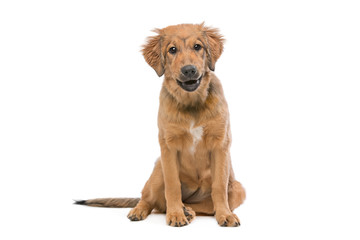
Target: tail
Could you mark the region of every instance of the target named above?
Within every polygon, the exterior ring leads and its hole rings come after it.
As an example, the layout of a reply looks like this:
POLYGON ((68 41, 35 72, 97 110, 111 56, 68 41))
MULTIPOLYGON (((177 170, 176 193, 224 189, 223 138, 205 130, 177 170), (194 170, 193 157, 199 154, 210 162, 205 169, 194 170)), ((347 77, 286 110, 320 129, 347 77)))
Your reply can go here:
POLYGON ((140 198, 96 198, 98 199, 80 200, 75 200, 74 204, 90 206, 95 207, 100 207, 119 208, 128 208, 135 207, 140 200, 140 198))

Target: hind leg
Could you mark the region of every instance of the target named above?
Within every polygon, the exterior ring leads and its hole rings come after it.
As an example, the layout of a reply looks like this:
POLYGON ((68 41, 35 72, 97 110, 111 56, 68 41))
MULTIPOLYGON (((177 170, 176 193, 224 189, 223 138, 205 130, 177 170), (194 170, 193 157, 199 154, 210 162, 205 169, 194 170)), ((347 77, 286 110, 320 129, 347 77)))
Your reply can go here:
POLYGON ((241 205, 244 201, 246 197, 245 189, 242 187, 241 183, 235 180, 233 182, 229 184, 228 192, 228 196, 229 206, 230 210, 232 211, 241 205))
MULTIPOLYGON (((230 181, 228 188, 228 197, 229 207, 231 211, 232 211, 239 206, 244 202, 246 196, 245 191, 241 184, 237 181, 235 180, 231 182, 230 181)), ((198 203, 194 203, 186 204, 184 205, 191 208, 197 213, 209 215, 215 215, 213 202, 211 196, 210 196, 198 203)))
POLYGON ((142 191, 142 196, 138 204, 129 212, 128 217, 131 221, 135 221, 144 220, 151 212, 155 208, 161 212, 165 212, 166 206, 165 196, 164 191, 164 185, 161 165, 159 159, 155 164, 154 169, 149 179, 146 183, 142 191))

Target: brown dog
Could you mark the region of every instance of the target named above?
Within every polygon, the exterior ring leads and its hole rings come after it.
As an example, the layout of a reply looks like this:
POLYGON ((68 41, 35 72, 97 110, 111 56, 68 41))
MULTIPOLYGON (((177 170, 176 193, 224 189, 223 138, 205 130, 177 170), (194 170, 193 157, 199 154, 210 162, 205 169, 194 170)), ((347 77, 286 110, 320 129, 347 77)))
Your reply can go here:
POLYGON ((150 37, 142 50, 146 61, 156 72, 160 76, 165 75, 162 89, 160 95, 160 104, 158 117, 159 139, 161 150, 161 156, 158 160, 152 173, 143 190, 141 199, 124 198, 112 199, 96 199, 79 201, 75 203, 92 206, 115 207, 135 207, 128 213, 128 218, 133 221, 143 220, 155 209, 161 212, 166 212, 166 222, 172 226, 185 226, 194 219, 196 213, 215 215, 220 226, 239 226, 240 222, 238 218, 232 211, 244 202, 245 196, 245 191, 241 184, 235 179, 231 164, 230 151, 231 137, 228 108, 220 82, 213 72, 216 62, 222 53, 224 40, 217 29, 207 27, 203 25, 182 24, 154 30, 158 35, 150 37))

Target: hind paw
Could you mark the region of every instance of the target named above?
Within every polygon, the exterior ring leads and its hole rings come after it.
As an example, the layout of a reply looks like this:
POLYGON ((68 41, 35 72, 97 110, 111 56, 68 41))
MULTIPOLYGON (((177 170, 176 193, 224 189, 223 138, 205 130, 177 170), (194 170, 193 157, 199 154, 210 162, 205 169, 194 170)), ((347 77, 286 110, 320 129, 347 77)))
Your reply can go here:
POLYGON ((144 220, 150 213, 151 212, 147 209, 136 207, 132 209, 127 216, 131 221, 137 221, 144 220))

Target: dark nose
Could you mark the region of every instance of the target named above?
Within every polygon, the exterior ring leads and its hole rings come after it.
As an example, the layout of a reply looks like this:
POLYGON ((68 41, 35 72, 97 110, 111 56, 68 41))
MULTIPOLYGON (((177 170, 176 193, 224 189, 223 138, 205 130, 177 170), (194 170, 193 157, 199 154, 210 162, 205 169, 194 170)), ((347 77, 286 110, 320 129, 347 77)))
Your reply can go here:
POLYGON ((196 74, 197 70, 195 66, 193 65, 187 65, 181 68, 181 70, 182 74, 188 78, 191 78, 196 74))

